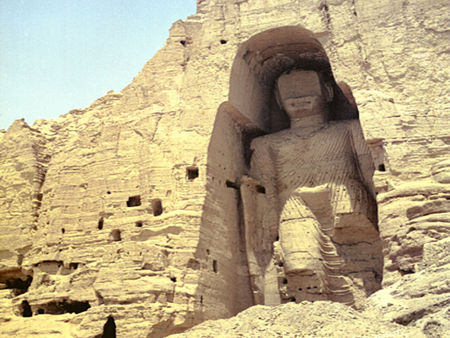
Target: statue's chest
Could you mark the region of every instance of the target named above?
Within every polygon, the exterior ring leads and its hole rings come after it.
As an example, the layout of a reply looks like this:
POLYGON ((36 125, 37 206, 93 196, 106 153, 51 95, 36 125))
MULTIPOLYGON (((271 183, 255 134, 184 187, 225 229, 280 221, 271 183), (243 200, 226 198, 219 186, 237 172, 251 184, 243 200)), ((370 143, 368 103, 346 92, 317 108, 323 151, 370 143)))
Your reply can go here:
POLYGON ((324 166, 328 168, 335 166, 340 167, 345 163, 352 162, 353 156, 353 151, 350 136, 346 128, 328 128, 306 136, 294 131, 284 135, 283 139, 277 140, 273 143, 272 152, 278 168, 282 169, 285 167, 289 170, 297 168, 309 167, 319 169, 324 166))

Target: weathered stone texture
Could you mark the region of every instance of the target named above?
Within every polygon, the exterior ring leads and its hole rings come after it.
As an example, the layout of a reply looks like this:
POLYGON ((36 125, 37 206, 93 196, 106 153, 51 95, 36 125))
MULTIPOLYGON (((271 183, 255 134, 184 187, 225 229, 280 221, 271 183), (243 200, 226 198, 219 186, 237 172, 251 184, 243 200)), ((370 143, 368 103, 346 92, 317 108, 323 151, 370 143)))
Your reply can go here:
POLYGON ((231 319, 207 321, 181 334, 174 335, 170 337, 242 337, 246 336, 253 337, 341 337, 350 335, 352 337, 427 337, 416 328, 409 328, 385 321, 373 321, 372 317, 360 313, 344 305, 327 301, 319 301, 312 303, 306 301, 299 304, 291 303, 272 307, 260 305, 255 306, 242 312, 231 319))
MULTIPOLYGON (((38 121, 31 127, 18 120, 5 132, 0 132, 0 286, 0 334, 21 336, 48 335, 91 337, 101 334, 109 314, 114 318, 118 336, 130 335, 156 337, 180 332, 204 320, 230 317, 252 305, 242 232, 237 205, 239 194, 226 186, 227 180, 233 181, 244 172, 239 129, 255 136, 252 122, 234 119, 233 106, 222 102, 253 92, 254 88, 239 87, 228 99, 233 62, 239 46, 257 33, 280 26, 301 25, 314 32, 328 54, 336 78, 350 85, 359 109, 362 126, 378 170, 374 177, 378 208, 379 227, 384 259, 383 292, 393 298, 400 315, 382 311, 386 318, 417 326, 425 333, 441 329, 446 303, 426 303, 426 316, 436 316, 438 324, 420 323, 420 315, 411 321, 403 320, 419 295, 403 295, 402 290, 412 285, 438 283, 438 291, 429 294, 444 299, 449 290, 441 284, 449 265, 436 265, 432 260, 448 247, 450 179, 448 155, 450 151, 450 105, 449 2, 442 0, 323 1, 303 0, 197 0, 197 13, 186 20, 174 22, 165 45, 121 93, 110 92, 85 109, 74 110, 56 119, 38 121)), ((306 314, 310 306, 319 311, 316 305, 297 305, 306 314)))

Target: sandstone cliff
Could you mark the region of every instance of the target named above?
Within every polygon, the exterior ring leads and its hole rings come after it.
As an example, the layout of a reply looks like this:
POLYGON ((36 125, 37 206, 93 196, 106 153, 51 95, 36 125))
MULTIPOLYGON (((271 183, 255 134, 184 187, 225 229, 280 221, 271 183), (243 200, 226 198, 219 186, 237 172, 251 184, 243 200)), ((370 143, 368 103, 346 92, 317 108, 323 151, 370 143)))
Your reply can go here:
MULTIPOLYGON (((225 101, 246 112, 242 97, 252 97, 255 88, 240 87, 233 74, 242 70, 235 59, 240 46, 258 33, 280 26, 301 25, 314 32, 329 56, 335 77, 351 87, 377 170, 374 177, 378 210, 378 223, 384 261, 382 289, 369 296, 363 315, 336 304, 323 305, 324 315, 334 313, 338 321, 352 315, 359 334, 392 332, 438 336, 448 330, 448 239, 450 216, 450 162, 449 75, 450 7, 447 1, 403 0, 373 2, 358 0, 276 0, 197 0, 197 13, 173 24, 166 44, 145 66, 131 83, 119 93, 111 92, 84 109, 74 110, 56 119, 38 121, 31 127, 19 120, 0 134, 0 227, 0 334, 4 336, 59 336, 94 337, 115 326, 118 336, 158 337, 181 332, 205 320, 231 317, 253 305, 238 215, 238 194, 228 185, 243 174, 242 157, 235 151, 242 144, 234 130, 235 119, 225 101), (398 324, 383 323, 368 325, 381 318, 398 324), (228 114, 218 114, 219 107, 228 114), (399 324, 418 328, 402 328, 399 324)), ((304 303, 271 309, 257 307, 239 315, 247 323, 260 313, 269 316, 293 312, 291 319, 282 319, 284 326, 312 311, 318 319, 322 306, 304 303)), ((329 328, 320 331, 304 323, 295 328, 268 331, 275 335, 311 329, 311 333, 334 334, 329 328)), ((256 133, 251 123, 246 126, 248 134, 256 133)))

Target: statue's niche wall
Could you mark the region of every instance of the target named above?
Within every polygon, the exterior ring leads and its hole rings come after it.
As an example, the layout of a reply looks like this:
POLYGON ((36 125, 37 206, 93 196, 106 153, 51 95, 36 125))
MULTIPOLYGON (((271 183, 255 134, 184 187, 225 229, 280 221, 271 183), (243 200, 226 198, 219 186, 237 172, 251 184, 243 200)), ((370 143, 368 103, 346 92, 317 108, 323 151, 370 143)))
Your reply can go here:
POLYGON ((270 126, 270 108, 271 106, 270 99, 272 95, 270 88, 264 87, 259 83, 255 75, 251 70, 246 60, 246 56, 247 48, 240 48, 233 64, 230 79, 229 102, 235 106, 237 110, 251 120, 255 122, 260 129, 267 130, 270 126))
MULTIPOLYGON (((258 76, 251 64, 255 56, 254 50, 258 49, 258 42, 263 42, 251 38, 239 48, 233 63, 230 78, 229 96, 228 100, 239 112, 249 119, 260 129, 270 133, 278 131, 289 127, 290 124, 287 115, 281 110, 274 97, 274 88, 273 83, 268 84, 263 84, 258 80, 258 76)), ((280 29, 279 33, 284 34, 280 29)))
POLYGON ((244 126, 246 120, 236 114, 236 110, 229 104, 223 102, 218 111, 208 150, 206 196, 203 211, 199 242, 196 257, 202 264, 202 271, 198 291, 202 305, 203 319, 225 317, 235 314, 253 305, 253 299, 250 288, 243 236, 243 227, 240 204, 239 179, 246 173, 247 169, 243 146, 248 132, 252 132, 250 125, 244 126))

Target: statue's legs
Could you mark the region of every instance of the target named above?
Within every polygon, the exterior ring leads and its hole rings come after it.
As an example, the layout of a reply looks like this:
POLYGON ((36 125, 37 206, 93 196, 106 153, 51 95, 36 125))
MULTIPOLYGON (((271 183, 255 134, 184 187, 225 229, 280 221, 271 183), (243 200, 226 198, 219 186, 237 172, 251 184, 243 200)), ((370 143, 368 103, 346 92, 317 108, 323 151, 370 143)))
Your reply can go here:
POLYGON ((292 300, 314 300, 327 299, 326 295, 327 291, 322 257, 320 247, 320 235, 317 221, 312 218, 300 218, 286 220, 281 222, 279 227, 280 241, 284 262, 284 271, 286 275, 287 291, 292 300))
POLYGON ((331 194, 325 185, 312 188, 299 188, 293 193, 284 206, 280 219, 279 232, 280 242, 282 251, 287 293, 292 300, 315 300, 330 299, 351 304, 353 300, 349 288, 348 280, 341 275, 342 262, 330 237, 334 231, 334 220, 331 203, 331 194))
POLYGON ((294 193, 285 204, 280 218, 279 231, 280 244, 283 257, 283 264, 287 285, 287 293, 292 300, 314 300, 327 299, 326 292, 327 291, 321 247, 321 239, 324 235, 319 222, 315 216, 302 199, 298 193, 294 193))

